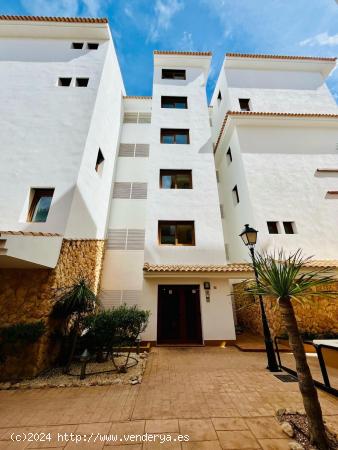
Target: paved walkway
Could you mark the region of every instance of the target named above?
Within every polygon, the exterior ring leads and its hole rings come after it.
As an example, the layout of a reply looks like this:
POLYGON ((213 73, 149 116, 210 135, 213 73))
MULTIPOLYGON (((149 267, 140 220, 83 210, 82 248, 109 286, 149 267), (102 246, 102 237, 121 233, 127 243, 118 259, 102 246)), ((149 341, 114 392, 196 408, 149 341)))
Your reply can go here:
MULTIPOLYGON (((118 450, 176 449, 189 450, 246 449, 289 450, 288 441, 274 419, 275 410, 283 407, 302 408, 297 383, 283 383, 264 369, 265 357, 263 353, 243 353, 232 347, 224 349, 216 348, 155 348, 150 355, 143 383, 135 386, 94 386, 86 388, 67 388, 0 392, 0 449, 11 450, 29 448, 101 449, 105 446, 113 446, 118 450), (143 443, 123 442, 123 434, 157 433, 177 441, 160 444, 158 436, 156 442, 143 443), (52 442, 13 442, 9 440, 12 433, 24 433, 52 433, 52 442), (57 433, 76 433, 82 438, 82 443, 64 442, 57 438, 57 433), (99 437, 94 441, 96 434, 119 434, 118 442, 101 442, 99 437), (179 442, 179 434, 189 436, 189 442, 179 442)), ((338 428, 338 400, 328 394, 320 392, 321 405, 328 422, 338 428)))

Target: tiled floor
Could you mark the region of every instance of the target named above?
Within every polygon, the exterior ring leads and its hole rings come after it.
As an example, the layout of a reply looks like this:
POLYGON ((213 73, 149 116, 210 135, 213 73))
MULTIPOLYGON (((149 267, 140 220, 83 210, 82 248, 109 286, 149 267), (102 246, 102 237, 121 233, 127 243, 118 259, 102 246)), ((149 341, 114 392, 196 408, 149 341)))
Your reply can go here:
MULTIPOLYGON (((264 368, 266 363, 264 353, 243 353, 232 347, 224 349, 218 348, 155 348, 150 355, 143 384, 134 386, 123 386, 117 385, 100 387, 7 391, 0 391, 0 450, 41 448, 90 449, 115 448, 119 450, 175 449, 188 450, 246 449, 281 450, 289 449, 289 440, 281 432, 274 418, 275 411, 281 407, 302 408, 297 383, 282 383, 264 368), (10 441, 12 433, 40 433, 40 435, 31 435, 33 442, 14 442, 10 441), (52 441, 35 442, 36 438, 42 437, 42 433, 51 433, 52 441), (152 434, 154 442, 140 442, 140 436, 152 434), (117 442, 103 440, 106 434, 118 436, 117 442), (132 440, 125 442, 124 435, 139 435, 132 440), (82 441, 77 443, 68 440, 72 434, 82 441)), ((328 423, 338 429, 338 399, 320 391, 321 404, 328 423)))

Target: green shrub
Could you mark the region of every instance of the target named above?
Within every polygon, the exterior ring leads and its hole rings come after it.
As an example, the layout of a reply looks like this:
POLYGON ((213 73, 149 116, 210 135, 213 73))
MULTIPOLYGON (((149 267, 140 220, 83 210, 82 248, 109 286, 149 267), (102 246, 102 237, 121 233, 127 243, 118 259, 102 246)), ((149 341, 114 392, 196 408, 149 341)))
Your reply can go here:
POLYGON ((4 327, 0 328, 0 338, 3 344, 29 343, 33 343, 37 341, 44 333, 46 329, 45 323, 41 320, 41 321, 26 323, 19 323, 4 327))
POLYGON ((84 318, 84 326, 89 329, 82 340, 84 345, 90 349, 104 348, 108 349, 119 346, 128 345, 132 345, 135 341, 139 334, 145 330, 149 319, 149 311, 140 310, 135 306, 129 307, 125 304, 117 308, 103 311, 96 314, 92 314, 84 318))

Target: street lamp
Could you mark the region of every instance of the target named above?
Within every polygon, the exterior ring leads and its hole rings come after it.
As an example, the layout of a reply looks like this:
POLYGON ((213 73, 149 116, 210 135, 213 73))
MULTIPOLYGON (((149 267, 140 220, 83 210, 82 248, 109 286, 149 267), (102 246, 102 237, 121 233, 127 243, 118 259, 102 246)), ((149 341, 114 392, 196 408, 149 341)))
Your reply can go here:
MULTIPOLYGON (((267 368, 272 372, 280 371, 279 367, 277 363, 276 356, 274 351, 273 344, 264 306, 263 300, 261 295, 259 295, 259 299, 261 311, 262 320, 264 336, 266 352, 267 354, 268 364, 267 368)), ((257 241, 257 230, 249 226, 249 224, 245 224, 245 228, 239 236, 241 237, 243 242, 249 249, 251 257, 253 264, 257 287, 259 284, 257 271, 255 265, 255 253, 254 248, 257 241)))

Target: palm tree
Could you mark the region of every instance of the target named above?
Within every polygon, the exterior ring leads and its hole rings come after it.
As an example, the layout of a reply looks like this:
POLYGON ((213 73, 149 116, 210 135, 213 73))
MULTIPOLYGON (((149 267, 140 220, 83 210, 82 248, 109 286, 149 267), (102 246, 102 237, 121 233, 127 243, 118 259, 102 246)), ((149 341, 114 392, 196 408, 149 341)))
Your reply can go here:
POLYGON ((63 289, 59 291, 57 298, 52 310, 52 316, 63 320, 70 337, 70 348, 64 372, 68 372, 71 362, 73 358, 80 329, 83 318, 89 313, 94 311, 98 301, 96 296, 89 286, 89 282, 83 277, 81 277, 71 286, 63 289))
MULTIPOLYGON (((327 285, 337 280, 332 276, 328 274, 328 269, 311 270, 305 266, 312 258, 304 258, 300 249, 287 257, 282 249, 276 253, 269 254, 265 253, 257 254, 254 263, 258 276, 258 284, 248 288, 249 292, 255 295, 269 296, 275 299, 280 310, 282 319, 286 328, 289 338, 289 343, 295 359, 299 386, 306 414, 308 419, 311 444, 316 446, 321 450, 328 450, 328 443, 322 416, 322 412, 317 393, 307 361, 302 339, 298 327, 293 307, 293 301, 306 302, 312 296, 318 295, 314 288, 327 285)), ((320 295, 338 295, 331 291, 320 290, 320 295)))

